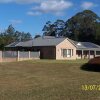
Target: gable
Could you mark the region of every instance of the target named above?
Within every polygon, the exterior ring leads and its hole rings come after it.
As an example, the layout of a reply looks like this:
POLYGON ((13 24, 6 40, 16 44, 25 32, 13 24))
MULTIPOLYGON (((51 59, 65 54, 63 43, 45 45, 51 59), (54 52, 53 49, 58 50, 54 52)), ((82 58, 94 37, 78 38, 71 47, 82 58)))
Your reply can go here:
POLYGON ((75 48, 76 48, 74 44, 72 44, 66 37, 66 39, 57 45, 56 47, 67 48, 71 48, 69 49, 73 48, 72 49, 75 48))

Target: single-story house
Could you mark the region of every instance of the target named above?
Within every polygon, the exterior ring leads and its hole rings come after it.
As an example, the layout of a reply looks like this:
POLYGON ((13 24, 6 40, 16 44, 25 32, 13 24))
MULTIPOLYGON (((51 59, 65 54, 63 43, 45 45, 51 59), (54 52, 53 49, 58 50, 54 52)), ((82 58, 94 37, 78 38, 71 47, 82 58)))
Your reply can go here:
POLYGON ((82 59, 89 58, 87 59, 93 58, 97 56, 100 56, 100 46, 90 42, 80 42, 74 41, 68 38, 64 38, 62 37, 58 38, 49 36, 42 36, 44 37, 39 37, 35 39, 29 41, 23 42, 15 42, 10 44, 5 47, 6 50, 17 50, 21 51, 19 50, 32 51, 40 51, 40 58, 43 59, 50 59, 63 60, 70 59, 68 60, 75 59, 82 59))

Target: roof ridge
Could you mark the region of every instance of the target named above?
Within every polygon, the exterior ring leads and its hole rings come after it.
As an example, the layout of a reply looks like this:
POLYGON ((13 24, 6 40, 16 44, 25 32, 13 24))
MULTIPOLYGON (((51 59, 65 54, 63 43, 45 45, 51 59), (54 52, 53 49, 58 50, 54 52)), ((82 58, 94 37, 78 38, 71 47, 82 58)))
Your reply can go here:
POLYGON ((73 43, 78 41, 75 41, 71 39, 70 40, 67 36, 67 40, 72 43, 75 47, 77 47, 75 43, 73 43))

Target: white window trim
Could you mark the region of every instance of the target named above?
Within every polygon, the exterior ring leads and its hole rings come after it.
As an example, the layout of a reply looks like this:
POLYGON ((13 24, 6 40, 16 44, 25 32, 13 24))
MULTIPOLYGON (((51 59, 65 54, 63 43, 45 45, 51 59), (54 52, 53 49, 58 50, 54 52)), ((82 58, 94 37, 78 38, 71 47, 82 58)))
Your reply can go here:
POLYGON ((71 49, 67 49, 67 53, 67 58, 70 58, 72 53, 71 52, 72 50, 71 49), (68 54, 69 53, 68 50, 70 51, 70 54, 68 54))
POLYGON ((74 55, 72 55, 73 53, 73 49, 61 49, 61 56, 63 56, 63 58, 70 58, 74 55), (64 56, 64 50, 66 50, 67 51, 67 55, 64 56), (70 56, 68 53, 68 50, 70 50, 70 56))

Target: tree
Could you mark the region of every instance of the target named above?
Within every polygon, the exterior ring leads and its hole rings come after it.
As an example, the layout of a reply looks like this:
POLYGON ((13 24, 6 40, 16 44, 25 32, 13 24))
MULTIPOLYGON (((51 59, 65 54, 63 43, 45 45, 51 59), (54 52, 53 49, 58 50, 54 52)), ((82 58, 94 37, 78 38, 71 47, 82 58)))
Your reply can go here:
POLYGON ((15 40, 15 30, 13 26, 11 25, 10 24, 5 32, 6 39, 8 40, 8 43, 14 42, 15 40))
POLYGON ((65 26, 65 22, 63 20, 59 20, 59 18, 55 23, 54 21, 55 31, 56 34, 54 35, 59 36, 63 36, 65 31, 64 30, 65 26))
POLYGON ((52 24, 49 20, 46 24, 43 29, 44 32, 43 35, 51 36, 55 36, 62 37, 60 36, 67 37, 68 37, 74 40, 79 41, 86 41, 84 42, 88 41, 100 44, 100 17, 92 11, 90 10, 85 10, 83 11, 76 14, 76 15, 69 19, 65 22, 64 21, 59 19, 60 20, 58 20, 53 23, 52 24))
POLYGON ((16 37, 15 41, 27 41, 32 39, 32 37, 30 33, 28 31, 28 33, 16 31, 15 34, 15 39, 16 37))
POLYGON ((96 38, 95 36, 96 44, 97 42, 100 46, 100 22, 96 24, 96 38))
POLYGON ((42 36, 40 35, 36 35, 35 34, 34 39, 42 36))
POLYGON ((16 31, 12 25, 9 25, 7 29, 3 32, 0 34, 0 49, 2 49, 3 50, 5 45, 7 45, 13 42, 15 42, 18 41, 16 42, 21 41, 27 41, 31 39, 32 39, 32 37, 30 33, 28 31, 28 33, 16 31))
POLYGON ((60 19, 56 20, 53 24, 49 21, 47 22, 43 29, 45 37, 46 36, 53 36, 57 37, 62 36, 65 31, 64 29, 65 27, 65 22, 62 20, 58 20, 60 19))
POLYGON ((15 30, 13 26, 11 25, 13 24, 9 25, 6 31, 7 33, 14 34, 15 32, 15 30))
POLYGON ((100 17, 98 16, 93 12, 89 10, 85 10, 82 12, 78 13, 67 21, 66 22, 66 27, 71 34, 70 33, 70 38, 71 36, 73 38, 74 36, 74 40, 85 41, 89 41, 94 42, 95 37, 96 33, 96 24, 98 23, 98 19, 100 22, 100 17))
POLYGON ((29 33, 22 32, 21 35, 21 41, 27 41, 32 39, 32 37, 30 33, 28 32, 29 33))
POLYGON ((47 24, 45 25, 44 26, 42 31, 44 31, 43 35, 46 36, 55 36, 56 35, 55 32, 55 25, 53 24, 49 21, 45 23, 47 24))

